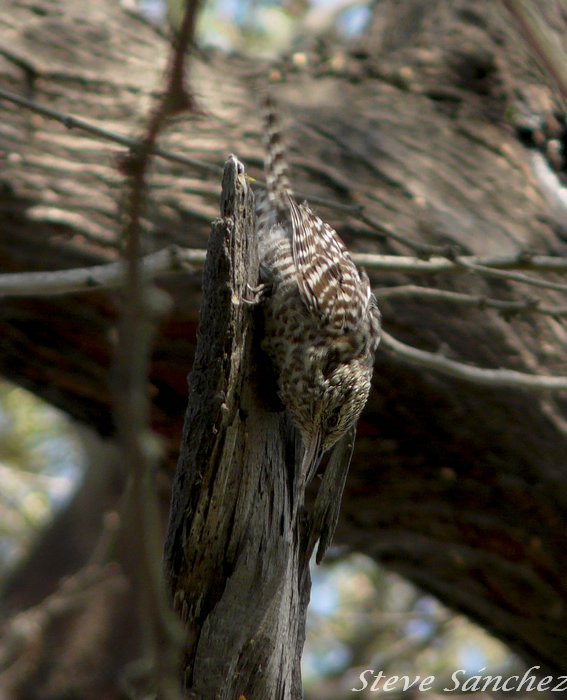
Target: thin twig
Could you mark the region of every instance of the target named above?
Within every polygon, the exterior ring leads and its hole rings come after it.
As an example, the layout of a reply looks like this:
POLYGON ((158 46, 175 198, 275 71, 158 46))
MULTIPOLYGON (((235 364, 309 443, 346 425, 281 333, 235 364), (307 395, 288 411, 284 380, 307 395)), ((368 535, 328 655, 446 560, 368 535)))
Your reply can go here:
MULTIPOLYGON (((0 87, 0 99, 4 100, 25 108, 44 117, 60 123, 67 128, 83 131, 104 140, 116 143, 133 151, 139 147, 139 140, 129 137, 123 136, 112 131, 95 125, 83 119, 66 114, 0 87)), ((420 254, 435 254, 442 255, 444 251, 443 246, 432 246, 411 240, 394 231, 384 224, 378 222, 365 213, 364 208, 359 205, 344 204, 323 197, 312 195, 298 191, 297 196, 301 198, 306 198, 313 204, 318 204, 334 210, 353 215, 374 230, 383 236, 391 238, 420 254)), ((200 171, 217 175, 222 174, 223 170, 220 166, 182 155, 160 148, 154 144, 151 149, 151 154, 169 161, 192 167, 200 171)), ((255 179, 255 185, 264 189, 268 186, 263 179, 255 179)))
POLYGON ((351 255, 356 263, 369 269, 393 272, 424 273, 459 272, 459 266, 465 267, 474 265, 485 268, 498 269, 506 272, 510 270, 527 270, 544 272, 567 273, 567 257, 544 256, 542 255, 526 256, 522 254, 507 256, 484 257, 478 256, 461 256, 454 261, 444 257, 433 257, 428 260, 422 260, 416 257, 358 253, 351 255))
MULTIPOLYGON (((71 116, 42 105, 35 101, 27 99, 10 91, 0 88, 0 99, 11 102, 49 119, 59 122, 67 128, 80 130, 107 141, 113 142, 132 150, 136 150, 139 146, 139 139, 123 136, 112 131, 94 125, 83 119, 71 116)), ((160 148, 154 144, 151 149, 151 154, 170 161, 189 166, 201 171, 217 175, 222 174, 222 167, 196 159, 174 153, 160 148)))
POLYGON ((482 276, 503 279, 542 288, 560 291, 567 292, 567 284, 544 280, 517 272, 508 270, 497 269, 462 258, 456 258, 456 264, 464 267, 482 276))
POLYGON ((527 389, 531 391, 552 392, 567 391, 567 377, 546 375, 534 375, 506 369, 490 369, 480 368, 449 359, 440 354, 428 352, 408 345, 396 339, 388 333, 383 331, 381 345, 395 356, 415 366, 424 367, 441 373, 448 376, 478 385, 487 386, 492 389, 497 388, 527 389))
POLYGON ((531 297, 517 300, 505 300, 492 298, 481 295, 475 295, 416 285, 401 285, 392 287, 373 288, 378 299, 391 299, 413 297, 481 309, 493 309, 507 316, 518 314, 532 313, 549 316, 556 318, 567 316, 567 306, 549 306, 541 304, 540 300, 531 297))
POLYGON ((422 258, 429 258, 434 255, 449 258, 453 257, 456 251, 455 246, 441 246, 423 243, 409 238, 395 231, 386 225, 377 221, 365 212, 365 210, 362 206, 357 213, 356 218, 386 238, 396 241, 413 251, 422 258))
MULTIPOLYGON (((372 236, 376 239, 380 238, 393 240, 410 249, 422 259, 428 259, 434 255, 449 258, 454 258, 456 251, 456 245, 434 245, 417 241, 395 231, 388 225, 378 221, 367 213, 365 206, 354 204, 346 204, 315 195, 296 190, 295 195, 300 199, 307 199, 310 205, 320 205, 335 211, 351 215, 357 220, 365 224, 378 235, 372 236)), ((260 179, 256 179, 254 184, 266 190, 267 183, 260 179)))

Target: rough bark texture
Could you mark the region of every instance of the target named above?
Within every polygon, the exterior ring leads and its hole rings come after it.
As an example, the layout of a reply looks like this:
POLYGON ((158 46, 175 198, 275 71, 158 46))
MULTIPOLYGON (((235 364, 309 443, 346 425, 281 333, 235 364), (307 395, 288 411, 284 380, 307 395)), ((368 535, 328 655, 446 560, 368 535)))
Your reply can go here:
POLYGON ((186 626, 184 665, 186 687, 197 697, 233 700, 244 696, 289 700, 303 698, 300 667, 310 586, 309 561, 316 539, 321 539, 321 554, 332 537, 353 442, 350 434, 334 453, 312 508, 306 509, 297 440, 277 402, 273 377, 258 382, 258 366, 270 364, 260 349, 262 316, 243 300, 259 280, 253 197, 239 163, 233 157, 226 163, 221 198, 222 218, 213 224, 203 278, 203 298, 194 365, 189 378, 190 393, 179 460, 172 491, 172 503, 165 552, 165 570, 175 607, 186 626))
MULTIPOLYGON (((550 94, 498 3, 457 0, 390 2, 379 2, 363 48, 352 51, 331 46, 286 70, 279 94, 293 118, 289 140, 298 189, 344 203, 362 203, 370 216, 413 238, 430 243, 457 243, 470 252, 497 255, 526 250, 566 255, 564 234, 541 190, 531 154, 519 142, 507 116, 521 96, 536 110, 549 108, 550 94)), ((360 426, 336 540, 381 560, 487 627, 527 658, 555 671, 564 671, 567 654, 567 558, 565 552, 567 501, 565 401, 520 392, 482 389, 407 367, 382 352, 377 359, 373 392, 360 426)), ((166 42, 155 30, 109 1, 90 5, 40 1, 3 3, 0 15, 0 79, 3 86, 125 134, 132 134, 160 81, 166 42)), ((2 103, 0 145, 5 156, 0 179, 0 259, 3 270, 55 269, 117 259, 119 177, 115 158, 120 149, 2 103)), ((94 293, 51 300, 4 300, 0 310, 0 370, 7 377, 27 387, 106 434, 110 433, 108 368, 114 337, 116 294, 94 293)), ((453 355, 486 367, 506 366, 530 372, 566 373, 565 326, 557 319, 536 316, 507 320, 487 310, 468 311, 411 300, 382 303, 386 326, 392 334, 425 349, 448 348, 453 355)), ((218 165, 233 150, 254 174, 262 155, 250 78, 264 70, 256 61, 208 53, 195 60, 193 78, 204 116, 176 120, 162 146, 218 165)), ((167 282, 176 304, 158 339, 151 376, 155 425, 174 451, 179 440, 200 299, 198 279, 177 278, 167 282)), ((171 242, 204 247, 218 194, 218 178, 157 160, 147 218, 152 250, 171 242)), ((318 207, 353 249, 405 253, 406 249, 377 235, 353 217, 318 207)), ((525 291, 509 282, 490 283, 469 276, 427 278, 427 284, 502 297, 525 291)), ((372 281, 378 286, 409 281, 390 273, 372 281)), ((557 292, 538 295, 550 303, 561 298, 557 292)))
POLYGON ((252 324, 253 308, 242 301, 259 281, 255 230, 254 202, 244 175, 237 173, 235 160, 229 160, 225 168, 220 219, 213 225, 204 272, 203 298, 194 366, 189 378, 190 393, 180 458, 173 486, 172 507, 166 545, 166 572, 175 606, 186 626, 185 677, 187 688, 199 698, 236 699, 240 697, 297 698, 302 696, 299 663, 304 636, 305 615, 310 585, 308 561, 301 561, 301 523, 295 514, 299 490, 295 474, 293 442, 286 438, 286 425, 281 412, 273 413, 261 399, 254 372, 252 324))

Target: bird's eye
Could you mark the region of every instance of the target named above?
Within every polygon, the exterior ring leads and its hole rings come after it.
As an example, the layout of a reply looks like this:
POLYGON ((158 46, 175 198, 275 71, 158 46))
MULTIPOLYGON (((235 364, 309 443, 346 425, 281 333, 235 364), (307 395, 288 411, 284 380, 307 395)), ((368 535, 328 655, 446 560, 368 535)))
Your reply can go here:
POLYGON ((327 424, 329 428, 336 428, 339 422, 339 414, 338 412, 334 412, 327 420, 327 424))

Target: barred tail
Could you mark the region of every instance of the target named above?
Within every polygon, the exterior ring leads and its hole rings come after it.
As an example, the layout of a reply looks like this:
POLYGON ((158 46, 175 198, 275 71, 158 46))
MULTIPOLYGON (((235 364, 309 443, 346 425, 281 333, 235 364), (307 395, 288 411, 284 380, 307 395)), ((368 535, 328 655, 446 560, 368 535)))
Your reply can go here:
POLYGON ((262 101, 265 147, 266 151, 265 162, 265 170, 268 195, 271 202, 280 213, 285 214, 289 211, 288 199, 292 192, 282 136, 281 122, 277 106, 269 93, 265 93, 262 101))

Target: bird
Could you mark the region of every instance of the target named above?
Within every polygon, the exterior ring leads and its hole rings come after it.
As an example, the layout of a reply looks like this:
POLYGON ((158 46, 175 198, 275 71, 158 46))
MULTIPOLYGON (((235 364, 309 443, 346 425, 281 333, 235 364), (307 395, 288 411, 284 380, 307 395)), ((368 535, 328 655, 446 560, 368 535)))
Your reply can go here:
POLYGON ((375 354, 381 335, 381 315, 366 272, 356 267, 345 245, 336 231, 313 211, 307 202, 298 203, 292 190, 283 141, 279 111, 270 93, 265 93, 262 99, 266 189, 256 192, 256 220, 261 284, 256 289, 264 310, 264 336, 261 345, 273 364, 277 380, 278 395, 301 436, 304 449, 301 472, 307 484, 316 474, 323 456, 356 424, 369 396, 375 354))

